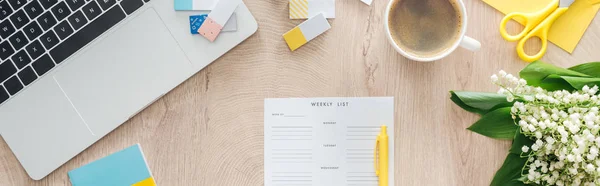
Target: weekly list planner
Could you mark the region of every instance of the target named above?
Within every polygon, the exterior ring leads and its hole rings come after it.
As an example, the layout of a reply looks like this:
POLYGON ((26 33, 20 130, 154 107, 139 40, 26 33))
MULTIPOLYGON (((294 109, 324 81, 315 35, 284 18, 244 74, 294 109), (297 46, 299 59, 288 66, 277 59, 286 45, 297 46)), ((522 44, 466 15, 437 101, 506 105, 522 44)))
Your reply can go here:
POLYGON ((394 180, 394 99, 390 97, 368 97, 364 98, 285 98, 265 99, 264 107, 264 146, 264 163, 264 181, 266 186, 291 185, 356 186, 378 186, 378 177, 375 172, 376 140, 383 126, 387 126, 387 134, 389 138, 389 184, 393 186, 394 180))

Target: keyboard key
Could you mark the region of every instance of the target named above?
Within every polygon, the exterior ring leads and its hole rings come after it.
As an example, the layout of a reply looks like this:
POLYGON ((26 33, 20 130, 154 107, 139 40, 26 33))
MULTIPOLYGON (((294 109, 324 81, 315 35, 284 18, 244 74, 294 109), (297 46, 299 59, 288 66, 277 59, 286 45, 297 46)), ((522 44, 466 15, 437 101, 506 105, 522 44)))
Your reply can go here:
POLYGON ((95 1, 93 1, 84 6, 84 7, 82 10, 88 19, 89 20, 91 20, 98 16, 101 12, 101 10, 100 8, 95 1))
POLYGON ((66 0, 67 4, 68 4, 72 11, 76 11, 79 8, 85 4, 85 0, 66 0))
POLYGON ((42 46, 40 42, 37 40, 35 40, 35 41, 26 46, 25 48, 28 53, 31 57, 33 59, 35 59, 41 55, 45 52, 45 50, 42 46))
MULTIPOLYGON (((9 40, 8 42, 7 40, 1 43, 0 44, 0 59, 4 60, 6 59, 15 52, 14 50, 10 45, 9 40)), ((1 83, 1 79, 0 81, 1 83)))
POLYGON ((83 26, 87 23, 87 19, 86 19, 81 11, 78 11, 76 12, 68 18, 69 22, 70 22, 74 29, 75 30, 77 30, 83 26))
POLYGON ((36 60, 32 63, 32 66, 38 75, 39 76, 41 76, 47 72, 55 66, 55 65, 47 54, 45 54, 40 58, 36 60))
POLYGON ((22 70, 18 73, 18 75, 24 85, 26 86, 33 82, 33 81, 37 79, 37 76, 33 70, 30 66, 28 66, 22 70))
POLYGON ((127 14, 131 14, 132 13, 143 5, 143 2, 140 0, 122 0, 121 3, 120 3, 123 9, 127 14))
POLYGON ((5 39, 7 38, 16 31, 14 27, 12 25, 9 20, 5 20, 1 22, 0 23, 0 36, 5 39))
POLYGON ((97 0, 97 1, 102 8, 104 10, 108 10, 110 7, 111 6, 115 4, 116 2, 116 0, 97 0))
POLYGON ((21 48, 25 46, 28 42, 27 38, 25 36, 22 31, 19 31, 13 35, 9 38, 10 43, 11 43, 15 50, 16 51, 20 50, 21 48))
POLYGON ((27 54, 25 50, 21 50, 11 57, 12 59, 12 60, 19 69, 21 69, 26 66, 30 64, 31 62, 31 60, 27 54))
POLYGON ((2 20, 8 17, 13 11, 9 6, 8 1, 10 0, 5 0, 1 2, 0 3, 0 20, 2 20))
POLYGON ((61 62, 91 41, 105 32, 120 21, 124 19, 126 15, 123 12, 120 7, 117 6, 112 8, 100 16, 95 20, 91 22, 66 40, 58 45, 54 49, 50 51, 50 54, 57 64, 61 62))
POLYGON ((27 14, 29 17, 29 18, 33 19, 41 14, 44 10, 38 2, 37 0, 35 1, 33 1, 26 5, 24 9, 27 14))
POLYGON ((17 70, 16 68, 10 60, 7 60, 0 64, 0 82, 2 82, 4 81, 17 72, 17 70))
POLYGON ((53 7, 51 11, 55 16, 58 21, 60 21, 67 17, 71 12, 67 6, 64 1, 61 1, 60 3, 53 7))
POLYGON ((48 9, 58 2, 58 0, 39 0, 42 5, 45 8, 43 9, 48 9))
POLYGON ((7 100, 9 97, 8 93, 5 91, 3 86, 1 84, 0 86, 0 104, 7 100))
POLYGON ((10 19, 12 23, 13 23, 17 30, 18 29, 19 29, 29 22, 29 18, 28 18, 23 10, 20 10, 11 15, 10 19))
POLYGON ((13 10, 16 10, 23 6, 28 1, 26 0, 7 0, 5 1, 9 1, 11 6, 12 6, 13 10))
POLYGON ((63 40, 68 36, 73 33, 73 30, 69 25, 67 21, 67 20, 60 22, 55 28, 54 26, 54 30, 59 37, 59 38, 63 40))
POLYGON ((49 11, 40 16, 37 20, 44 31, 47 30, 57 24, 57 22, 55 18, 53 17, 51 12, 49 11))
POLYGON ((38 26, 37 22, 34 21, 28 24, 28 25, 24 27, 24 30, 23 30, 29 39, 29 40, 33 40, 43 33, 43 32, 39 26, 38 26))
POLYGON ((21 90, 22 90, 23 86, 17 77, 18 76, 14 76, 10 78, 4 83, 4 85, 7 90, 11 95, 15 95, 17 93, 21 90))
POLYGON ((40 39, 40 40, 46 49, 49 49, 53 47, 57 44, 58 44, 59 40, 52 30, 49 31, 41 36, 40 39))

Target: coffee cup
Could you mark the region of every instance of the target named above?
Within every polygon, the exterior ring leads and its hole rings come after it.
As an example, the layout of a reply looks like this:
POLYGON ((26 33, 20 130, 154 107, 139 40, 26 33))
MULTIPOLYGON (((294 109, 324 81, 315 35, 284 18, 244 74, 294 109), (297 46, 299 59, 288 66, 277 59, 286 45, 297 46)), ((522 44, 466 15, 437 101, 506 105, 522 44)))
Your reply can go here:
POLYGON ((479 41, 465 35, 467 24, 467 16, 466 9, 462 0, 390 0, 387 6, 384 21, 385 28, 388 39, 395 50, 407 58, 412 60, 425 62, 438 60, 447 56, 455 50, 459 46, 472 51, 476 51, 480 49, 481 45, 479 41))

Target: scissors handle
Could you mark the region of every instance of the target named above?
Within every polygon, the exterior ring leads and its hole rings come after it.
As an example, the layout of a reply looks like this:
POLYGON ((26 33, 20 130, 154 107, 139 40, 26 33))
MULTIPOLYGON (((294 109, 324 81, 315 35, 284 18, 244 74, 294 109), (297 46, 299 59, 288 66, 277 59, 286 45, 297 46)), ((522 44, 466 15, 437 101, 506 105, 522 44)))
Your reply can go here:
POLYGON ((555 20, 567 11, 568 8, 564 7, 565 8, 559 8, 554 11, 550 15, 534 28, 526 35, 521 39, 517 45, 517 53, 521 59, 527 62, 531 62, 540 59, 545 53, 547 49, 548 38, 548 32, 552 25, 555 20), (537 37, 541 39, 542 45, 540 50, 536 55, 531 56, 525 53, 524 48, 524 44, 533 37, 537 37))
POLYGON ((559 0, 552 0, 550 4, 542 9, 536 12, 530 13, 515 12, 507 14, 502 20, 500 24, 500 33, 502 37, 508 41, 516 41, 522 38, 541 22, 557 8, 559 4, 559 0), (521 23, 526 27, 518 34, 516 35, 510 35, 506 30, 507 22, 514 18, 522 21, 521 23))

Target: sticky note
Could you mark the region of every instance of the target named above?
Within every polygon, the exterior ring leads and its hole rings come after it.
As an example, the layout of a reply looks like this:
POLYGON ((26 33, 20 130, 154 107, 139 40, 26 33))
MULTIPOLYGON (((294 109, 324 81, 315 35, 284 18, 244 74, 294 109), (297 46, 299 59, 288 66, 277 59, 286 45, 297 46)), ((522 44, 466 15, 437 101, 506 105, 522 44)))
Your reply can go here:
POLYGON ((289 0, 289 19, 305 19, 316 16, 317 14, 322 13, 324 14, 325 18, 335 18, 335 0, 289 0))
POLYGON ((373 0, 361 0, 362 2, 368 5, 371 5, 373 0))
POLYGON ((105 186, 109 185, 114 186, 156 186, 154 179, 149 169, 145 158, 141 150, 141 146, 137 144, 103 158, 95 161, 79 168, 68 172, 69 178, 73 186, 105 186))
POLYGON ((208 16, 204 22, 199 28, 198 33, 203 36, 211 42, 213 42, 217 37, 222 30, 224 26, 228 21, 233 14, 238 5, 243 1, 240 0, 220 0, 215 6, 213 10, 208 15, 208 16))
POLYGON ((214 7, 219 0, 174 0, 175 10, 213 10, 214 7))
MULTIPOLYGON (((600 7, 600 4, 593 5, 591 1, 576 0, 576 1, 572 3, 568 10, 554 22, 548 33, 548 40, 571 54, 575 48, 598 11, 600 7)), ((552 0, 482 0, 486 3, 503 13, 506 14, 514 12, 520 12, 529 13, 538 11, 547 6, 552 0)), ((523 24, 525 20, 516 19, 517 22, 523 24)), ((501 20, 497 20, 499 25, 500 21, 501 20)))
POLYGON ((287 44, 289 48, 293 51, 295 50, 309 41, 315 38, 331 28, 330 24, 327 21, 323 14, 319 14, 305 21, 291 30, 282 35, 287 44))
MULTIPOLYGON (((190 30, 191 34, 199 34, 198 30, 207 17, 209 15, 207 14, 202 14, 200 15, 195 15, 189 16, 190 22, 190 30)), ((237 31, 237 21, 236 14, 234 13, 223 27, 222 31, 224 32, 228 32, 237 31)))

